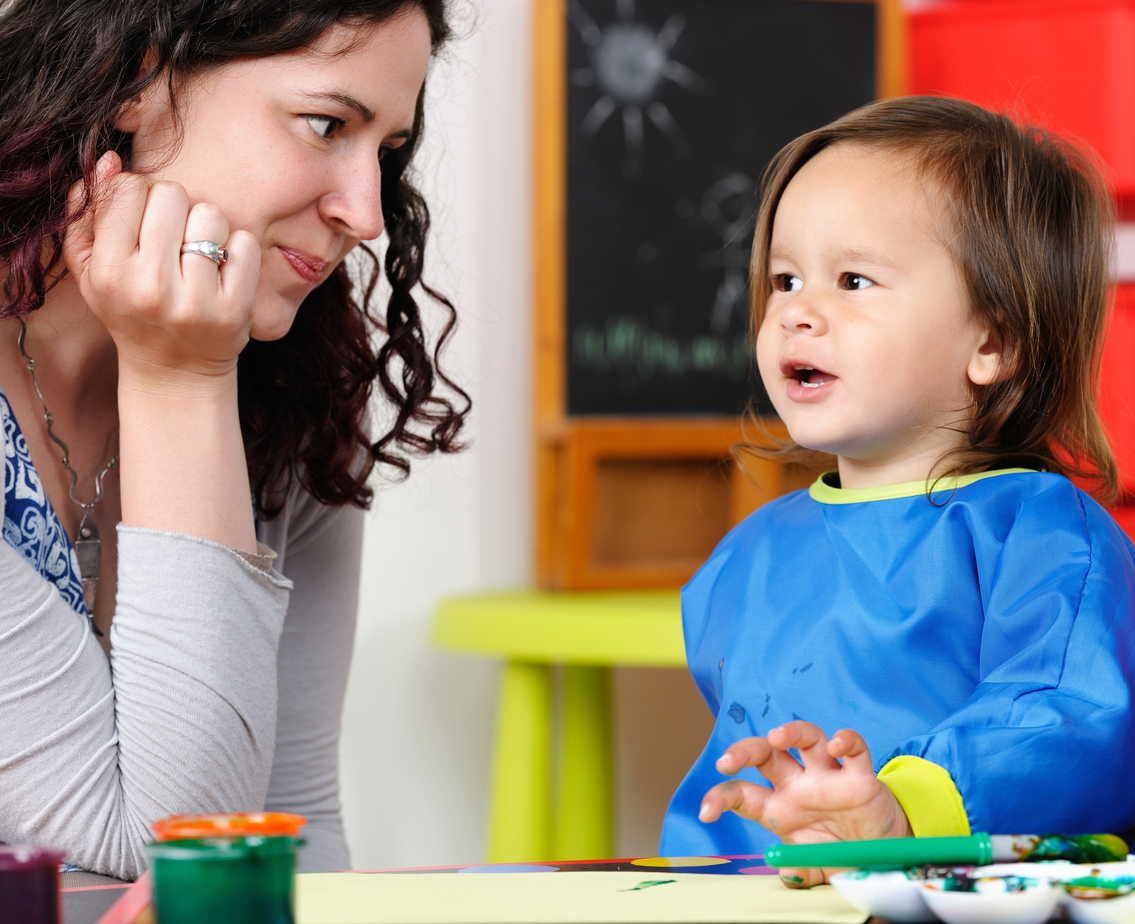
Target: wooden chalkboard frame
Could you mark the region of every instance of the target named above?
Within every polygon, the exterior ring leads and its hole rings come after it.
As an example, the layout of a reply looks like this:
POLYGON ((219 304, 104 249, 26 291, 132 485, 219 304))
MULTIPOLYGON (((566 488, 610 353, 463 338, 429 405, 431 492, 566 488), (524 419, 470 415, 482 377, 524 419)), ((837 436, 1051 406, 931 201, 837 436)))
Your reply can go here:
MULTIPOLYGON (((743 439, 741 419, 729 417, 579 417, 566 414, 566 283, 567 275, 566 0, 533 0, 534 142, 534 372, 536 580, 543 587, 567 589, 598 589, 681 585, 705 557, 701 548, 634 559, 633 554, 606 561, 596 551, 604 542, 596 534, 600 474, 605 463, 656 461, 661 466, 682 461, 703 461, 714 491, 724 490, 726 501, 708 506, 725 511, 721 532, 766 500, 807 482, 812 473, 785 470, 768 462, 741 472, 731 458, 731 448, 743 439)), ((900 0, 839 0, 843 2, 874 2, 877 8, 877 85, 880 98, 901 95, 905 85, 905 24, 900 0)))

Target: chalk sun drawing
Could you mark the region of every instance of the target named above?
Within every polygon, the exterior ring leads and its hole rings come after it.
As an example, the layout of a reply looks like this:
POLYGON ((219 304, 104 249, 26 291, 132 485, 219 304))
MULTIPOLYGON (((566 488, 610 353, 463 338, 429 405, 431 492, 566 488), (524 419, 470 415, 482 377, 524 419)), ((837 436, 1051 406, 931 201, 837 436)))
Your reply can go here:
POLYGON ((655 97, 665 79, 694 92, 706 93, 710 83, 669 55, 685 27, 685 18, 677 13, 670 16, 657 33, 644 23, 635 21, 635 0, 616 0, 616 21, 601 28, 577 0, 570 0, 568 17, 587 47, 592 67, 575 69, 571 81, 579 87, 598 86, 600 95, 580 124, 584 134, 594 136, 617 110, 621 109, 625 146, 624 173, 631 176, 638 174, 645 150, 645 128, 643 112, 667 140, 675 156, 682 160, 690 156, 691 146, 667 106, 655 97))

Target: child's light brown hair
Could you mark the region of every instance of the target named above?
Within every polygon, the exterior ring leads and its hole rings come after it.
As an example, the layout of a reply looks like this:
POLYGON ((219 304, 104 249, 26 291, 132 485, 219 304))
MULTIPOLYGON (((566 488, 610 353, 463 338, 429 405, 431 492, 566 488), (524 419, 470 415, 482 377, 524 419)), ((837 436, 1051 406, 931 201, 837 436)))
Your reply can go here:
MULTIPOLYGON (((1109 267, 1113 243, 1113 217, 1106 185, 1088 155, 1041 129, 1019 125, 1009 118, 963 101, 933 97, 911 97, 874 102, 788 144, 771 162, 764 176, 751 265, 754 330, 759 329, 772 288, 767 261, 773 222, 784 188, 807 161, 834 144, 853 144, 907 155, 924 176, 938 184, 950 208, 953 236, 945 242, 955 255, 972 310, 1002 341, 1002 360, 1012 369, 1000 382, 973 389, 970 422, 964 445, 943 459, 939 471, 963 474, 1007 467, 1024 467, 1061 473, 1091 484, 1096 497, 1107 504, 1118 495, 1118 472, 1097 412, 1099 361, 1110 301, 1109 267)), ((772 455, 788 462, 806 460, 813 453, 789 442, 772 455)))

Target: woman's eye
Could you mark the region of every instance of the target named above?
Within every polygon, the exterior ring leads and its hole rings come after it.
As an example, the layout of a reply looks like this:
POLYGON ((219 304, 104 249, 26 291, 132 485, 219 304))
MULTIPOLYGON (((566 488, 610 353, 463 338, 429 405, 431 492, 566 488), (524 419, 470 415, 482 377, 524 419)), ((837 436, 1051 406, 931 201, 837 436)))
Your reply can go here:
POLYGON ((773 281, 774 287, 777 291, 786 292, 792 292, 799 291, 802 287, 802 280, 798 277, 788 274, 778 274, 773 276, 773 281))
POLYGON ((841 278, 841 288, 852 290, 860 290, 876 285, 873 281, 867 277, 856 273, 844 273, 841 278))
POLYGON ((313 129, 321 138, 328 139, 344 124, 344 120, 333 117, 320 115, 309 115, 304 117, 313 129))

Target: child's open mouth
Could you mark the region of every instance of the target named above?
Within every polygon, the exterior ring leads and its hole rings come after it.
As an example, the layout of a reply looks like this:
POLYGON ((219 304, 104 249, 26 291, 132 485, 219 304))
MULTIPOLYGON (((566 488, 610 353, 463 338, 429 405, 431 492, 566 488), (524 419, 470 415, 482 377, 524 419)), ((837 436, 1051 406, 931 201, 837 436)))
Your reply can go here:
POLYGON ((836 376, 811 367, 798 367, 794 369, 794 377, 799 384, 805 388, 813 389, 823 387, 821 386, 835 382, 836 376))

